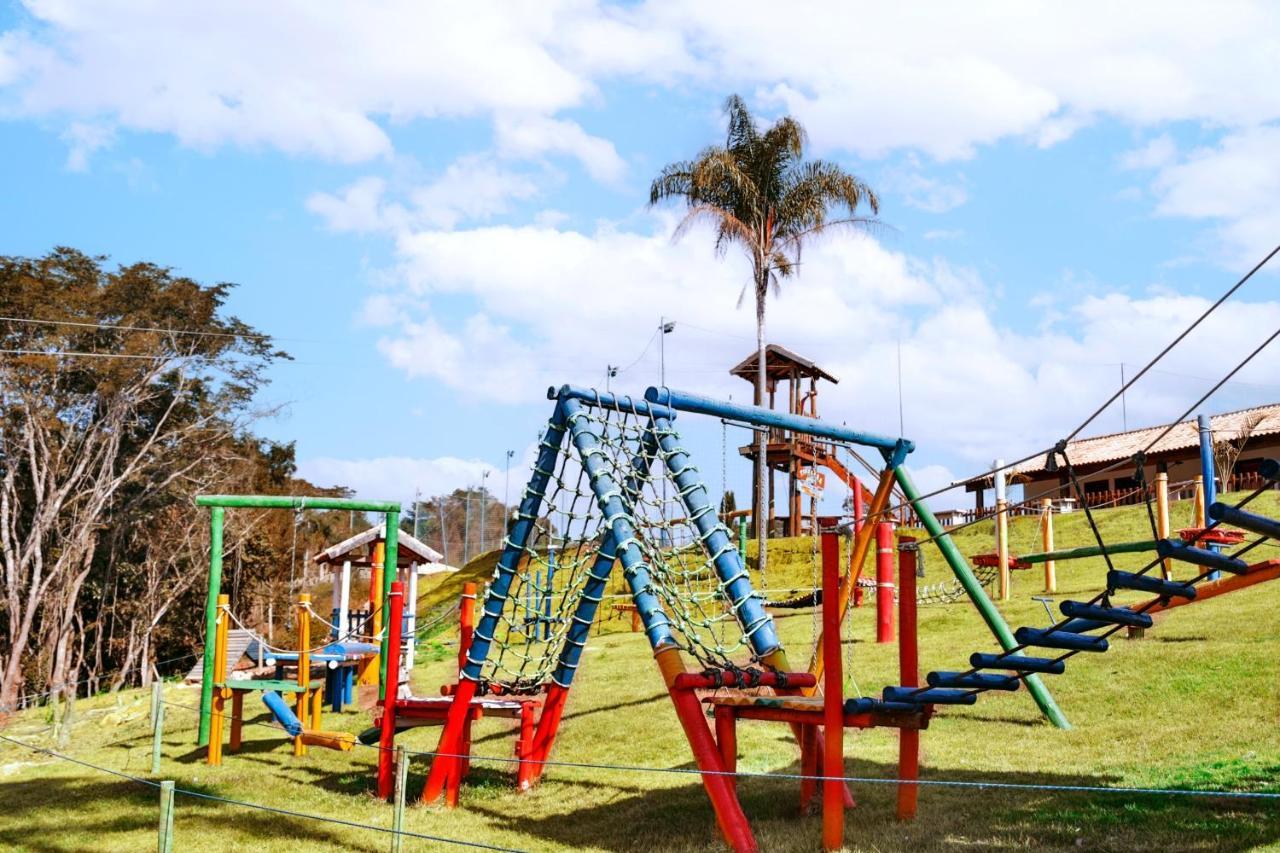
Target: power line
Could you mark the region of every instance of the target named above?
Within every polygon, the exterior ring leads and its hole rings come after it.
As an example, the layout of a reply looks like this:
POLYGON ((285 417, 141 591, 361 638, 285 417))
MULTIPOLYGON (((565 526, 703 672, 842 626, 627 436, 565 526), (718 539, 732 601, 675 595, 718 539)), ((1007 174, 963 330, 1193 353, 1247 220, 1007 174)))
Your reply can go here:
POLYGON ((38 325, 65 326, 94 329, 160 333, 191 336, 237 338, 264 340, 272 339, 272 336, 264 334, 220 332, 198 330, 185 330, 168 328, 105 323, 94 323, 78 321, 0 316, 0 321, 23 323, 38 325))

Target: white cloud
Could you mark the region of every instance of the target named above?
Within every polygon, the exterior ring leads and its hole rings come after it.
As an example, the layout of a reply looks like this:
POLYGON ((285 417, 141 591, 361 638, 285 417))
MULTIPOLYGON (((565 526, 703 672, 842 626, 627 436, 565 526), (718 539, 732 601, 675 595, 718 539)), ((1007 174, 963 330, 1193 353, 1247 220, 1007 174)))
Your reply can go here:
POLYGON ((112 128, 97 124, 78 122, 73 122, 61 136, 69 145, 66 167, 70 172, 88 172, 90 157, 97 151, 110 145, 114 140, 115 134, 112 128))
POLYGON ((881 194, 894 193, 901 196, 907 205, 935 214, 944 213, 963 205, 969 198, 963 177, 948 181, 927 176, 919 171, 919 159, 912 157, 907 169, 891 169, 886 171, 882 178, 880 190, 881 194))
MULTIPOLYGON (((986 286, 975 272, 889 250, 870 237, 856 236, 816 244, 806 253, 804 269, 769 306, 769 338, 818 361, 840 378, 840 385, 823 393, 823 416, 887 434, 898 432, 896 359, 901 342, 906 433, 920 443, 926 463, 943 456, 965 470, 1043 448, 1063 435, 1117 387, 1121 361, 1135 370, 1207 306, 1206 300, 1154 291, 1140 296, 1077 289, 1052 305, 1029 306, 1045 314, 1039 331, 1021 332, 997 324, 986 286)), ((438 381, 468 395, 510 403, 539 400, 547 386, 564 382, 601 386, 606 364, 627 366, 612 387, 634 392, 658 381, 658 350, 653 333, 660 315, 677 320, 676 332, 664 338, 668 384, 718 396, 746 397, 748 386, 726 370, 753 349, 751 306, 733 310, 746 268, 735 256, 718 262, 705 235, 695 233, 674 246, 668 239, 672 220, 655 216, 646 232, 603 227, 589 233, 530 226, 415 232, 398 240, 402 285, 396 296, 402 317, 382 338, 379 348, 408 375, 438 381), (443 299, 466 306, 463 321, 451 325, 432 306, 443 299)), ((1177 414, 1280 322, 1278 302, 1232 302, 1223 307, 1126 400, 1130 424, 1155 423, 1177 414)), ((1240 380, 1280 385, 1280 358, 1261 359, 1240 380)), ((1250 388, 1237 388, 1207 408, 1248 404, 1250 388)), ((1094 433, 1120 428, 1118 409, 1093 426, 1094 433)))
POLYGON ((1151 170, 1163 168, 1171 164, 1175 160, 1177 153, 1176 144, 1168 134, 1161 134, 1140 147, 1127 152, 1121 157, 1120 164, 1122 168, 1136 170, 1151 170))
POLYGON ((615 80, 718 93, 738 89, 790 110, 805 122, 818 146, 875 156, 906 147, 942 159, 968 157, 976 147, 1013 136, 1053 145, 1102 115, 1141 127, 1186 120, 1234 129, 1280 118, 1280 88, 1273 85, 1275 57, 1280 51, 1279 9, 1267 3, 1056 3, 1003 0, 930 6, 833 2, 811 4, 804 15, 781 15, 765 0, 716 0, 695 4, 656 0, 635 6, 573 0, 511 5, 491 0, 458 5, 397 0, 352 4, 287 0, 267 6, 240 0, 199 7, 159 2, 28 0, 29 19, 0 37, 0 77, 11 114, 113 123, 123 129, 171 134, 192 147, 263 146, 348 162, 390 155, 389 125, 421 119, 462 116, 495 119, 511 150, 568 154, 604 181, 617 180, 624 165, 612 145, 556 114, 600 101, 601 84, 615 80))
POLYGON ((353 489, 357 497, 372 500, 411 500, 417 490, 425 496, 447 494, 456 489, 478 486, 485 471, 490 473, 489 488, 492 493, 495 481, 501 489, 502 469, 480 460, 451 457, 425 458, 397 456, 346 459, 329 457, 305 459, 299 462, 299 475, 318 485, 326 486, 339 485, 353 489))
POLYGON ((618 183, 625 173, 626 165, 611 142, 587 133, 575 122, 544 117, 504 118, 500 117, 496 124, 496 140, 499 152, 507 156, 532 159, 549 154, 563 154, 576 158, 593 178, 605 183, 618 183))
POLYGON ((323 219, 330 231, 366 233, 386 230, 389 225, 383 207, 383 198, 387 185, 383 179, 371 176, 359 179, 346 187, 337 194, 319 192, 311 195, 306 202, 307 209, 323 219))
POLYGON ((1154 165, 1158 170, 1153 187, 1158 197, 1157 212, 1165 216, 1218 220, 1217 233, 1225 260, 1236 267, 1249 267, 1280 241, 1280 207, 1275 202, 1280 196, 1280 126, 1271 125, 1227 133, 1216 145, 1194 149, 1176 160, 1172 155, 1154 165))

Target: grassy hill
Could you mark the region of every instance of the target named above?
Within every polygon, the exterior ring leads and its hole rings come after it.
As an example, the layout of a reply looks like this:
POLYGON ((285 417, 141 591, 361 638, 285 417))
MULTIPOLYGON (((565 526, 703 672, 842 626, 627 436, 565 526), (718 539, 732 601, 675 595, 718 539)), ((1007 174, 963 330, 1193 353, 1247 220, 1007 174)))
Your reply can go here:
MULTIPOLYGON (((1042 785, 1139 786, 1280 791, 1280 581, 1171 611, 1141 640, 1117 639, 1107 655, 1080 655, 1048 685, 1074 727, 1064 732, 1045 724, 1026 692, 985 696, 972 708, 942 708, 923 737, 924 780, 1042 785)), ((922 788, 918 821, 899 825, 893 818, 894 787, 868 782, 853 785, 859 805, 848 821, 847 844, 853 850, 923 849, 1202 850, 1280 849, 1280 803, 1212 798, 935 786, 922 788)), ((508 764, 476 761, 459 810, 413 807, 405 818, 410 831, 519 849, 686 850, 714 848, 719 844, 707 800, 695 776, 592 768, 550 768, 542 786, 525 796, 512 793, 508 764)), ((316 749, 300 760, 272 727, 247 726, 245 748, 218 768, 206 768, 194 744, 194 690, 169 684, 162 775, 185 789, 382 827, 390 826, 391 809, 369 795, 375 752, 365 747, 347 755, 316 749)), ((4 743, 0 745, 0 846, 25 850, 134 850, 155 844, 156 790, 4 743)), ((561 761, 666 768, 690 768, 689 752, 643 638, 615 619, 587 647, 554 758, 561 761)), ((390 839, 382 834, 179 796, 175 823, 178 849, 385 850, 390 839)), ((79 701, 67 754, 125 773, 148 776, 147 696, 128 692, 79 701)), ((743 804, 764 850, 815 850, 821 821, 796 815, 796 782, 748 777, 739 783, 743 804)), ((976 612, 964 603, 920 609, 922 668, 960 668, 971 651, 996 648, 976 612)), ((872 695, 896 679, 896 646, 874 644, 874 607, 855 610, 846 644, 852 694, 872 695)), ((796 750, 784 725, 744 722, 738 728, 743 771, 798 772, 796 750)), ((896 771, 896 736, 888 730, 850 734, 846 751, 850 776, 889 779, 896 771)), ((769 588, 805 588, 812 582, 811 540, 771 542, 769 588)), ((1015 573, 1012 599, 1000 607, 1012 624, 1045 625, 1041 569, 1015 573)), ((1100 588, 1106 566, 1097 559, 1058 564, 1058 599, 1086 597, 1100 588)), ((467 578, 488 579, 495 555, 484 555, 454 575, 431 581, 423 608, 450 600, 467 578)), ((1112 541, 1147 538, 1150 532, 1141 507, 1099 512, 1104 534, 1112 541)), ((805 610, 777 620, 795 664, 802 665, 812 644, 813 618, 805 610)), ((509 758, 513 744, 507 720, 480 721, 473 748, 478 755, 509 758)), ((47 710, 18 714, 2 735, 45 746, 54 742, 47 710)), ((453 676, 448 655, 420 665, 414 678, 418 693, 434 693, 453 676)), ((1056 519, 1059 547, 1091 543, 1082 512, 1056 519)), ((1038 550, 1036 519, 1014 519, 1010 529, 1015 554, 1038 550)), ((958 533, 956 541, 968 555, 993 549, 992 529, 988 523, 958 533)), ((326 727, 356 731, 368 725, 367 714, 325 715, 326 727)), ((950 575, 936 551, 925 549, 926 583, 945 581, 950 575)), ((418 729, 399 738, 411 749, 432 750, 438 729, 418 729)), ((1271 492, 1254 505, 1265 514, 1280 515, 1280 500, 1271 492)), ((1174 505, 1174 527, 1190 522, 1189 505, 1174 505)), ((421 787, 425 758, 412 766, 411 791, 421 787)), ((449 849, 447 844, 409 840, 406 849, 449 849)), ((262 705, 251 698, 245 712, 265 723, 262 705)), ((1135 568, 1142 556, 1125 555, 1116 563, 1135 568)), ((1265 548, 1258 559, 1280 556, 1280 549, 1265 548)))

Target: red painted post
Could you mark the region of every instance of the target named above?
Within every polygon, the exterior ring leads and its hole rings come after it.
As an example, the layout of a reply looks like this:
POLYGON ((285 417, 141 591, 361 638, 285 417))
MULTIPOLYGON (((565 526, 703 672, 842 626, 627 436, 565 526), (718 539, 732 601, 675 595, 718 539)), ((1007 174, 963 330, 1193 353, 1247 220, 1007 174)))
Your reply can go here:
POLYGON ((477 595, 477 588, 475 582, 466 582, 464 587, 460 603, 460 637, 458 659, 459 674, 465 666, 474 633, 476 599, 477 595))
MULTIPOLYGON (((915 538, 903 536, 900 543, 899 560, 899 638, 900 684, 905 687, 919 687, 918 642, 916 600, 916 576, 918 552, 915 538)), ((899 759, 898 778, 897 819, 910 820, 916 816, 919 785, 915 784, 919 773, 919 730, 901 728, 899 732, 899 759)))
POLYGON ((822 784, 823 822, 823 849, 830 851, 840 850, 843 846, 844 824, 844 783, 839 777, 844 777, 843 738, 843 682, 839 603, 834 593, 839 587, 839 538, 835 532, 825 532, 822 536, 822 580, 824 592, 822 606, 824 657, 824 700, 823 704, 824 734, 822 773, 825 778, 822 784))
POLYGON ((568 688, 553 682, 547 689, 535 732, 531 733, 530 758, 531 764, 528 771, 529 786, 539 780, 545 767, 544 763, 554 742, 567 698, 568 688))
POLYGON ((377 782, 379 798, 386 800, 391 798, 394 788, 393 752, 400 667, 401 630, 404 599, 404 582, 396 581, 392 584, 388 607, 388 682, 384 697, 379 744, 380 745, 377 782))
MULTIPOLYGON (((736 722, 736 716, 733 708, 729 706, 717 706, 714 713, 716 740, 726 772, 735 774, 737 766, 736 722)), ((732 789, 736 791, 737 783, 736 776, 727 776, 728 782, 732 789)))
POLYGON ((893 643, 893 604, 894 582, 893 577, 894 525, 890 522, 879 522, 876 529, 877 547, 876 573, 877 583, 877 643, 893 643))
POLYGON ((863 487, 860 480, 855 477, 852 478, 853 496, 852 504, 854 519, 854 530, 855 534, 861 530, 865 522, 864 516, 865 512, 864 503, 863 487))
POLYGON ((517 791, 525 791, 532 787, 535 776, 535 766, 533 762, 536 757, 534 746, 534 731, 533 702, 521 702, 519 738, 516 746, 517 768, 517 791))

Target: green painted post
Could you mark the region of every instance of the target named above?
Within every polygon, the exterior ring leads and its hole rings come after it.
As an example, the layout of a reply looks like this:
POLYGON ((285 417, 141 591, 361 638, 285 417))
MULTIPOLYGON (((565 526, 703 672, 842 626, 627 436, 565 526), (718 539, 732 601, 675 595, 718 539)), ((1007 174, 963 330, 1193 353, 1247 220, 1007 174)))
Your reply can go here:
POLYGON ((409 760, 404 745, 397 745, 395 749, 395 766, 394 789, 393 834, 391 847, 392 853, 401 853, 403 841, 403 822, 405 806, 409 760))
POLYGON ((198 735, 198 747, 208 746, 210 732, 214 666, 217 601, 220 591, 222 564, 224 508, 220 506, 213 506, 211 512, 210 543, 210 564, 206 605, 203 664, 198 735))
POLYGON ((152 752, 151 775, 158 775, 160 771, 162 742, 164 722, 164 703, 158 691, 157 691, 152 733, 153 737, 152 744, 152 752))
POLYGON ((157 853, 172 853, 173 847, 174 801, 175 783, 170 780, 160 781, 160 810, 157 853))
POLYGON ((748 537, 747 532, 747 523, 745 517, 739 517, 738 522, 738 549, 745 566, 748 537))
MULTIPOLYGON (((385 543, 382 600, 384 604, 390 600, 391 586, 396 579, 398 559, 399 510, 388 510, 385 515, 385 543)), ((384 628, 380 643, 379 678, 379 699, 385 699, 389 672, 398 679, 398 669, 389 669, 388 653, 390 632, 403 630, 400 625, 391 626, 389 618, 383 618, 384 628)))
MULTIPOLYGON (((1002 615, 986 593, 964 558, 923 499, 904 466, 899 465, 894 469, 895 479, 928 533, 1002 648, 1007 651, 1018 645, 1002 615)), ((1068 729, 1072 727, 1038 676, 1030 674, 1025 680, 1026 686, 1044 714, 1057 728, 1068 729)))
MULTIPOLYGON (((1102 556, 1103 548, 1095 545, 1030 554, 1018 558, 1023 561, 1029 563, 1042 563, 1051 560, 1067 560, 1102 556)), ((1110 555, 1133 553, 1143 553, 1156 550, 1157 540, 1144 540, 1132 542, 1111 544, 1106 545, 1106 553, 1110 555)))

